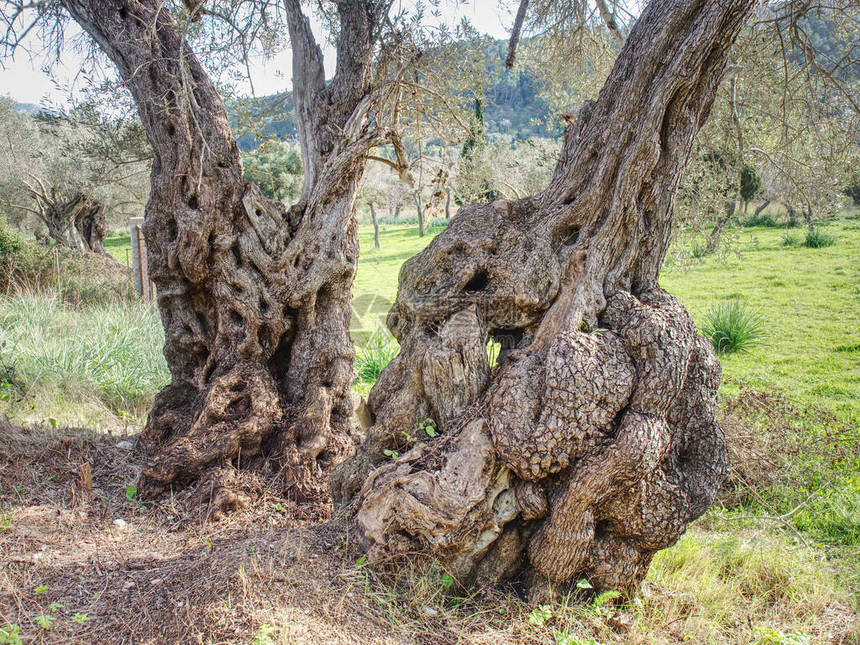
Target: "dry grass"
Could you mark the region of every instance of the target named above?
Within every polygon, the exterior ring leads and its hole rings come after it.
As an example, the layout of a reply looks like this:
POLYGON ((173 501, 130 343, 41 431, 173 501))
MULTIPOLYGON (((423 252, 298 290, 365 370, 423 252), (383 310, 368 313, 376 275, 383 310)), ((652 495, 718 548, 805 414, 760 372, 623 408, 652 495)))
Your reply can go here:
POLYGON ((253 643, 257 645, 296 643, 429 643, 526 644, 627 643, 771 643, 761 639, 765 627, 785 635, 810 633, 810 643, 860 643, 853 606, 820 552, 793 547, 785 540, 763 532, 692 532, 676 547, 658 555, 641 596, 632 604, 619 607, 569 600, 535 611, 510 590, 484 590, 470 597, 459 596, 437 564, 419 559, 397 567, 369 566, 349 545, 346 525, 301 515, 291 502, 260 493, 250 508, 219 522, 199 523, 177 498, 143 506, 131 493, 141 464, 110 437, 79 430, 16 427, 0 424, 0 628, 17 625, 24 643, 253 643))

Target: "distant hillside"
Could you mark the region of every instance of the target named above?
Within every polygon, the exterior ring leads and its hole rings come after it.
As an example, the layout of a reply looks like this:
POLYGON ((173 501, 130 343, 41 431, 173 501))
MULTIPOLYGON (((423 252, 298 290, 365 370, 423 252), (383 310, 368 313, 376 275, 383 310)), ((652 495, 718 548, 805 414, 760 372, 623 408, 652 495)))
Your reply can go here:
MULTIPOLYGON (((543 137, 558 136, 562 130, 554 121, 550 121, 548 107, 538 94, 539 86, 535 78, 525 71, 504 69, 504 61, 507 51, 507 41, 494 41, 489 43, 485 51, 487 85, 484 90, 486 100, 485 109, 485 131, 489 134, 504 134, 520 140, 535 136, 543 137)), ((276 137, 282 139, 297 136, 293 111, 294 107, 291 91, 267 96, 230 101, 228 107, 233 131, 239 135, 238 140, 241 149, 248 150, 255 148, 266 138, 276 137)), ((471 105, 473 96, 463 96, 463 105, 471 105)))
POLYGON ((33 115, 48 114, 52 114, 54 113, 37 104, 16 102, 15 105, 15 109, 19 112, 27 113, 33 115))
POLYGON ((237 135, 237 143, 243 151, 253 150, 264 140, 274 137, 282 140, 298 136, 294 116, 294 105, 291 91, 266 96, 227 101, 227 107, 233 131, 237 135))

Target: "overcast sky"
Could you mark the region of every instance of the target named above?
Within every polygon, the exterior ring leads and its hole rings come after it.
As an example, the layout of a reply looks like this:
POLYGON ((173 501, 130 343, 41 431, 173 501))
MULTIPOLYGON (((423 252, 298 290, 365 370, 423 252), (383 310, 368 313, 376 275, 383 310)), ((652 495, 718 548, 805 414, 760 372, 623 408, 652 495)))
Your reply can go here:
MULTIPOLYGON (((0 95, 7 95, 19 102, 41 105, 66 104, 69 88, 73 89, 87 81, 76 78, 80 67, 80 57, 70 50, 64 54, 60 62, 54 69, 55 78, 62 87, 58 89, 53 81, 42 70, 48 61, 44 59, 31 59, 25 52, 19 52, 14 60, 7 58, 3 60, 4 69, 0 68, 0 95)), ((453 24, 467 17, 478 30, 495 38, 505 38, 513 21, 512 13, 517 3, 505 2, 503 7, 499 0, 474 0, 466 4, 442 3, 441 7, 445 13, 445 22, 453 24)), ((252 78, 256 95, 262 96, 289 89, 291 85, 291 56, 289 50, 268 61, 260 61, 252 67, 252 78)), ((334 72, 334 51, 327 47, 324 51, 328 75, 334 72)), ((79 34, 75 25, 70 28, 79 34)))

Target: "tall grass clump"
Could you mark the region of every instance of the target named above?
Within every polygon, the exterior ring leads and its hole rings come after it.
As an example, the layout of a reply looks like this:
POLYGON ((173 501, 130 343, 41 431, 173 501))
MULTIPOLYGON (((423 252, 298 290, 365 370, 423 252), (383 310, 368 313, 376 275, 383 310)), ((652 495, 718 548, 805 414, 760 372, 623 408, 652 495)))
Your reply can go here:
POLYGON ((786 231, 781 238, 781 242, 782 246, 789 247, 793 247, 798 245, 799 241, 797 237, 789 231, 786 231))
POLYGON ((836 237, 825 231, 817 229, 815 229, 808 232, 803 245, 809 248, 822 248, 832 246, 836 244, 836 237))
POLYGON ((717 354, 725 354, 748 351, 754 343, 762 341, 764 334, 764 322, 757 312, 750 309, 738 298, 730 298, 709 309, 705 315, 705 324, 702 331, 705 336, 711 340, 717 354))
POLYGON ((388 334, 381 330, 377 330, 363 345, 359 347, 356 353, 355 365, 357 380, 366 384, 374 384, 381 372, 393 358, 397 355, 398 347, 388 334))
POLYGON ((168 382, 169 374, 161 349, 163 345, 163 330, 156 311, 142 302, 117 299, 96 304, 73 305, 56 292, 22 289, 0 300, 0 340, 4 361, 13 365, 30 401, 44 401, 55 418, 70 413, 69 424, 81 419, 79 406, 102 409, 119 418, 127 416, 142 417, 150 405, 154 394, 168 382))

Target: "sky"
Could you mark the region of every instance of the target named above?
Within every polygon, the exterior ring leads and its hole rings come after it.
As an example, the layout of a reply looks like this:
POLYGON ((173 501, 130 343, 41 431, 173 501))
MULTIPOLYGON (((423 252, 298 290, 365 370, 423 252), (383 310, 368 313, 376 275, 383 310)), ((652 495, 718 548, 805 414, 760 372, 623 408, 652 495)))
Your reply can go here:
MULTIPOLYGON (((59 62, 54 67, 54 81, 43 69, 49 61, 41 57, 32 58, 22 51, 17 54, 14 59, 4 58, 0 67, 0 96, 10 96, 18 102, 47 106, 68 104, 69 93, 88 81, 78 76, 81 63, 81 56, 71 49, 63 53, 59 62)), ((518 3, 512 2, 503 3, 498 0, 473 0, 469 2, 443 2, 440 6, 447 24, 454 24, 466 17, 477 30, 496 38, 506 38, 513 20, 513 13, 518 3)), ((291 83, 291 53, 287 50, 269 60, 260 60, 252 65, 251 74, 255 95, 262 96, 290 89, 291 83)), ((334 51, 329 47, 324 47, 327 73, 332 75, 334 67, 334 51)), ((81 32, 72 24, 66 40, 71 41, 73 36, 81 32)), ((246 93, 250 95, 250 88, 246 88, 246 93)))

